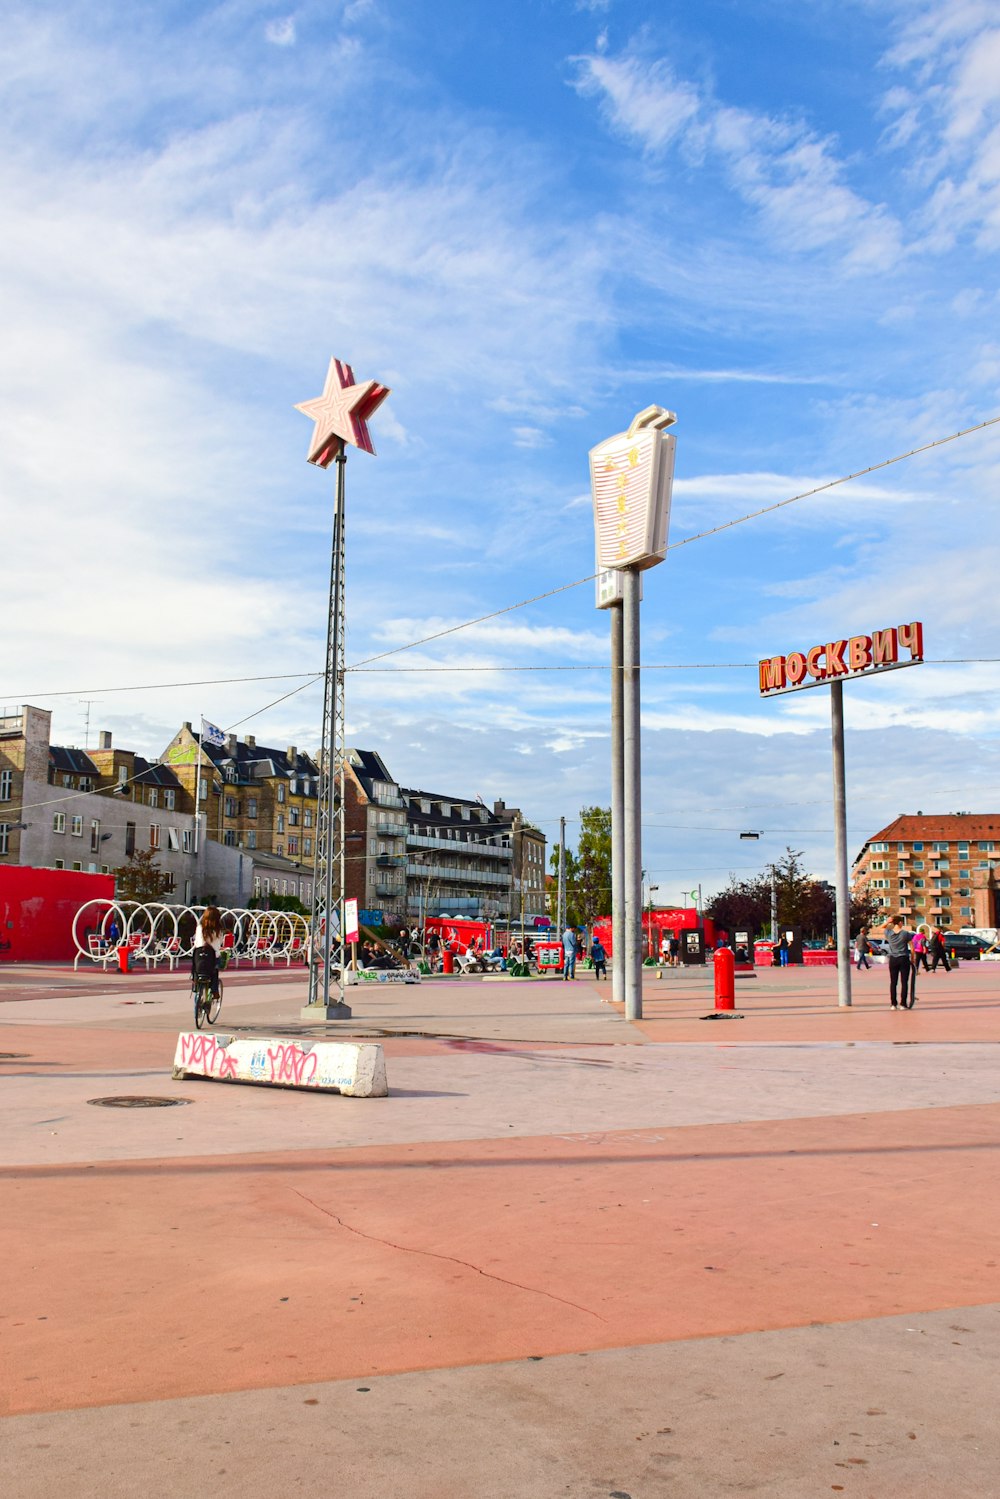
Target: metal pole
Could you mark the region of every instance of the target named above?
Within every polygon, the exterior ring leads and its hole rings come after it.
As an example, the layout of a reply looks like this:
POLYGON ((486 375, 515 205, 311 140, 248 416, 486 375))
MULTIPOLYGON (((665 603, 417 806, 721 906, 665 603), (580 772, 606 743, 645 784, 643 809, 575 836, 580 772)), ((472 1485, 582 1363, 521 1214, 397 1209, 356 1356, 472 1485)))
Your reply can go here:
POLYGON ((610 607, 611 687, 611 913, 612 919, 611 996, 613 1003, 625 1003, 624 817, 624 783, 623 636, 623 606, 619 601, 610 607))
MULTIPOLYGON (((198 738, 198 749, 195 794, 194 852, 196 857, 196 875, 197 873, 197 858, 200 846, 200 809, 201 791, 202 759, 201 734, 198 738)), ((204 723, 203 717, 200 722, 204 723)))
POLYGON ((344 786, 337 790, 338 755, 343 723, 343 672, 345 479, 346 453, 343 442, 336 456, 337 474, 332 547, 320 772, 317 801, 317 821, 312 914, 310 933, 310 963, 308 1005, 301 1013, 306 1018, 321 1011, 323 1018, 350 1018, 351 1010, 344 1003, 343 964, 346 960, 344 921, 344 786), (333 912, 339 908, 341 963, 333 1004, 330 998, 333 943, 333 912), (339 873, 340 899, 335 903, 333 893, 335 868, 339 873), (321 954, 321 966, 315 961, 318 950, 321 954))
POLYGON ((833 771, 838 980, 838 1007, 851 1007, 850 912, 850 893, 848 879, 846 808, 846 781, 843 702, 843 682, 835 679, 831 684, 831 712, 833 771))
POLYGON ((561 816, 558 855, 557 896, 557 916, 556 927, 559 941, 561 939, 566 917, 566 882, 565 859, 565 818, 561 816))
POLYGON ((771 940, 772 944, 778 942, 777 891, 776 873, 774 865, 772 863, 771 868, 771 940))
POLYGON ((636 569, 622 570, 623 589, 624 852, 625 956, 625 1014, 627 1021, 642 1018, 642 961, 641 770, 640 708, 640 579, 636 569))

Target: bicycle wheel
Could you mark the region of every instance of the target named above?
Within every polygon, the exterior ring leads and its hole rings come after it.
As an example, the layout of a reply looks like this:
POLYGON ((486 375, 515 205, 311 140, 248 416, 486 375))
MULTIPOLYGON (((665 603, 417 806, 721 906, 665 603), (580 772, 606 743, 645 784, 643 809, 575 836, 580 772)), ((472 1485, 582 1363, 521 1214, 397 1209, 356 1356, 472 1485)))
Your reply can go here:
POLYGON ((198 979, 193 989, 194 1015, 196 1028, 201 1029, 204 1022, 208 1021, 208 1003, 211 998, 209 987, 206 980, 198 979))
POLYGON ((220 977, 219 982, 219 991, 218 996, 213 996, 209 987, 206 996, 206 1008, 207 1020, 210 1025, 214 1025, 218 1019, 221 1009, 223 985, 220 977))

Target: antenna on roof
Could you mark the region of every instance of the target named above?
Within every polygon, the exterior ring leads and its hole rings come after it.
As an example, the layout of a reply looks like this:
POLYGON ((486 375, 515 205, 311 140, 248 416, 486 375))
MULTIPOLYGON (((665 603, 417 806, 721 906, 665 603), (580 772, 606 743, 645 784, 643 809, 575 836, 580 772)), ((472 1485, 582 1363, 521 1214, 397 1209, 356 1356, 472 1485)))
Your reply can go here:
POLYGON ((85 751, 89 749, 89 732, 92 700, 78 700, 85 708, 84 742, 83 747, 85 751))

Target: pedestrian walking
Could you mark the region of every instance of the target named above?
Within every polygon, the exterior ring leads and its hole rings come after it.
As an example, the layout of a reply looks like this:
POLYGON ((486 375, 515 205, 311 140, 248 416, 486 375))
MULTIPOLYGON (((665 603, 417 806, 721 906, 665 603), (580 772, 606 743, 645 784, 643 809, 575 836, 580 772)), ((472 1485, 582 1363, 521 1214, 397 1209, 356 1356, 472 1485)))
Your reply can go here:
POLYGON ((679 966, 680 960, 680 938, 675 935, 670 938, 669 948, 670 960, 670 966, 675 967, 679 966))
POLYGON ((856 962, 856 966, 859 972, 862 966, 870 970, 871 966, 867 956, 870 950, 870 946, 867 935, 867 926, 862 926, 855 939, 854 947, 856 962))
POLYGON ((910 950, 913 934, 905 929, 902 915, 896 915, 885 928, 885 935, 889 954, 890 1002, 892 1008, 897 1008, 897 987, 901 988, 900 1004, 903 1009, 912 1008, 912 991, 910 987, 910 980, 912 975, 910 950), (911 996, 909 1005, 906 999, 909 992, 911 996))
POLYGON ((596 980, 607 979, 607 972, 606 968, 607 958, 606 950, 596 937, 592 944, 590 954, 594 967, 596 980))
POLYGON ((945 972, 949 972, 950 968, 943 936, 939 929, 935 931, 931 940, 930 949, 933 960, 930 971, 936 971, 939 963, 943 963, 945 972))
POLYGON ((789 952, 787 939, 784 933, 782 933, 778 944, 779 956, 779 965, 783 968, 788 966, 789 952))
POLYGON ((918 929, 914 933, 911 948, 911 957, 914 979, 918 968, 922 965, 925 971, 929 971, 927 952, 927 939, 925 934, 918 929))

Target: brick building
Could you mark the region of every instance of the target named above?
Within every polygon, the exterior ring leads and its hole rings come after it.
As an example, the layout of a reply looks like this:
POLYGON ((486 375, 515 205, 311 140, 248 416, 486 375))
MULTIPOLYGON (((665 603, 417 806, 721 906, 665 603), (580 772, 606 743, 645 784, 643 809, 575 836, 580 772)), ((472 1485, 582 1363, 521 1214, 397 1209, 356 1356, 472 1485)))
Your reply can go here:
POLYGON ((519 919, 523 892, 526 916, 543 911, 545 836, 524 821, 519 810, 498 802, 492 811, 476 800, 400 786, 376 752, 352 748, 347 751, 345 776, 346 894, 358 899, 360 908, 388 923, 411 924, 428 915, 446 915, 497 920, 519 919))
POLYGON ((996 871, 1000 865, 1000 814, 961 813, 929 815, 921 813, 901 815, 866 842, 853 864, 854 889, 867 891, 877 900, 887 919, 899 911, 910 924, 922 922, 956 931, 963 926, 995 928, 998 922, 996 871))

